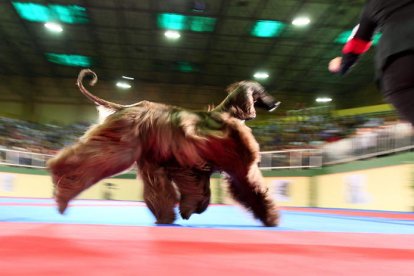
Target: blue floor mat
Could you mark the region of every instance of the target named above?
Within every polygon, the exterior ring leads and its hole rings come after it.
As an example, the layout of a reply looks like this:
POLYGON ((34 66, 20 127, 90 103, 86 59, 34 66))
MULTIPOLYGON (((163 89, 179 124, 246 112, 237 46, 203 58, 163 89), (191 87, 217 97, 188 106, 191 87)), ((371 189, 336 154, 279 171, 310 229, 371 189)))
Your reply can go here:
MULTIPOLYGON (((368 233, 409 234, 414 234, 414 221, 364 216, 354 216, 298 211, 281 211, 280 227, 263 227, 259 221, 254 219, 251 214, 238 206, 218 205, 211 205, 202 215, 195 214, 188 220, 177 218, 174 227, 230 229, 264 230, 269 231, 306 231, 329 232, 368 233)), ((60 215, 53 204, 53 200, 47 199, 14 199, 0 198, 0 222, 50 223, 77 224, 112 225, 133 226, 154 226, 154 218, 147 208, 138 204, 114 201, 89 201, 83 200, 73 201, 73 205, 67 211, 66 215, 60 215)))

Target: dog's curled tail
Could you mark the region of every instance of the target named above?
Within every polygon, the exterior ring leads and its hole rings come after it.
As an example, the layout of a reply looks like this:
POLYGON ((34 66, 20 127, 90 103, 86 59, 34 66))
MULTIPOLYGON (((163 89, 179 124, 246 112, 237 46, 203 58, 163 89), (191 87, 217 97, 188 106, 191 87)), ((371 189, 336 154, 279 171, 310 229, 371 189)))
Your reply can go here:
POLYGON ((90 85, 93 86, 95 85, 98 79, 96 73, 89 69, 82 69, 79 74, 78 77, 76 84, 79 88, 82 93, 89 99, 99 106, 102 106, 108 109, 115 110, 113 111, 119 110, 125 107, 126 106, 110 102, 100 98, 92 94, 84 87, 82 82, 84 77, 88 74, 92 74, 93 78, 90 82, 90 85))

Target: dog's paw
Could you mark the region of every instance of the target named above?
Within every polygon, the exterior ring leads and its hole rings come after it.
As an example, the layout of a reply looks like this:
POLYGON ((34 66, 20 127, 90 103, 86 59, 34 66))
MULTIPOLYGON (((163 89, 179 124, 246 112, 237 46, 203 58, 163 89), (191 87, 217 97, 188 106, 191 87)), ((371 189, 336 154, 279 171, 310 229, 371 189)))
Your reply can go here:
POLYGON ((164 218, 162 219, 157 219, 157 222, 156 220, 155 224, 160 225, 169 225, 173 224, 174 220, 175 222, 175 217, 174 219, 168 218, 164 218))
POLYGON ((185 220, 188 220, 194 212, 194 210, 188 209, 184 209, 184 210, 180 208, 180 213, 181 217, 185 220))
POLYGON ((275 210, 272 210, 268 216, 263 220, 262 219, 263 224, 267 227, 273 227, 278 226, 279 222, 279 212, 276 208, 275 210))
POLYGON ((200 214, 204 212, 208 207, 210 203, 210 197, 207 197, 205 198, 201 201, 199 202, 197 207, 195 211, 195 213, 200 214))
POLYGON ((163 224, 173 224, 176 219, 176 215, 173 209, 167 211, 166 210, 162 211, 161 211, 155 216, 156 218, 156 222, 154 223, 158 225, 163 224))
POLYGON ((58 206, 58 210, 60 214, 64 214, 64 213, 68 206, 68 202, 59 201, 57 202, 58 206))

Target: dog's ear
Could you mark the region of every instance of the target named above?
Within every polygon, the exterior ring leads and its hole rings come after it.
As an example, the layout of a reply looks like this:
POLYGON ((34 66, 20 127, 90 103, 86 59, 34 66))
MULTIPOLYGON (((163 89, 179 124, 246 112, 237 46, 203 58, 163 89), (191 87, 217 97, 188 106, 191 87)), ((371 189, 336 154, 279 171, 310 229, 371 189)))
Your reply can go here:
POLYGON ((232 116, 237 118, 241 120, 248 120, 256 118, 255 102, 260 107, 264 108, 270 111, 277 107, 277 104, 273 97, 266 93, 262 85, 257 82, 251 81, 241 81, 232 84, 228 86, 226 90, 228 95, 224 101, 214 110, 221 112, 229 112, 232 116))
POLYGON ((233 116, 239 119, 244 120, 248 120, 256 118, 256 111, 254 105, 254 100, 253 96, 254 90, 245 82, 243 81, 230 85, 228 91, 230 93, 231 103, 233 111, 233 116))
POLYGON ((227 95, 228 94, 230 94, 235 91, 239 88, 240 88, 242 82, 236 82, 231 84, 226 88, 227 95))

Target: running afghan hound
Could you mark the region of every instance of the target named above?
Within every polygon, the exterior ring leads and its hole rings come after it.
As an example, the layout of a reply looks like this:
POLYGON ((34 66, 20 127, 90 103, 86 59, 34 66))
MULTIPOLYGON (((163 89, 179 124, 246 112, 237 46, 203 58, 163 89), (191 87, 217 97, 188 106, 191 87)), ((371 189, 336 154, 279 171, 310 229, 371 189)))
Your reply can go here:
POLYGON ((69 202, 83 191, 103 179, 121 172, 136 164, 144 184, 144 201, 155 217, 158 224, 172 224, 176 218, 174 207, 178 202, 181 216, 186 220, 194 213, 202 213, 210 203, 210 176, 215 171, 221 171, 226 174, 230 192, 233 198, 249 210, 266 226, 275 226, 278 222, 278 209, 269 194, 258 166, 259 158, 259 146, 249 128, 242 122, 257 117, 254 105, 263 107, 270 111, 278 106, 273 97, 266 93, 261 85, 256 82, 244 81, 236 83, 228 87, 228 95, 222 103, 208 111, 190 111, 179 107, 146 101, 141 101, 131 105, 122 105, 106 101, 93 95, 83 86, 82 80, 88 73, 94 77, 90 84, 94 85, 97 80, 96 73, 86 68, 79 73, 77 84, 83 94, 99 106, 109 109, 113 112, 100 124, 94 125, 74 144, 63 149, 47 163, 55 188, 55 197, 60 214, 65 211, 69 202))

